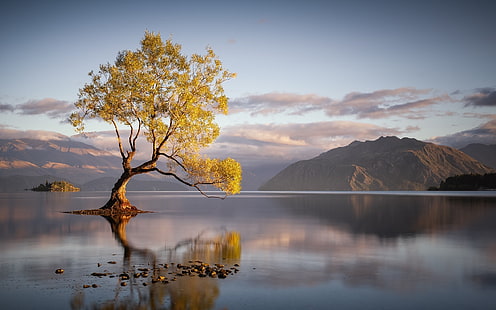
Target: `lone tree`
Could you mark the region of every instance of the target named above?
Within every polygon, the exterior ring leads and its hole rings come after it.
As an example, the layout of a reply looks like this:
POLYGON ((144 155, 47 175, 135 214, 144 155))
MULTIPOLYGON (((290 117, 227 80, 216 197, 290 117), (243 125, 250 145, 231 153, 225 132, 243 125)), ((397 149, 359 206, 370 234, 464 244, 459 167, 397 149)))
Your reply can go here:
POLYGON ((159 34, 146 32, 141 42, 141 47, 135 51, 123 51, 118 54, 114 64, 101 65, 98 73, 90 72, 91 81, 79 90, 79 100, 75 103, 76 111, 70 115, 71 124, 80 132, 84 132, 85 121, 89 119, 100 119, 113 126, 122 160, 123 173, 113 187, 109 201, 101 208, 116 213, 131 212, 139 210, 126 199, 126 185, 133 176, 153 172, 172 177, 183 184, 195 188, 206 196, 205 187, 213 186, 222 191, 227 195, 240 193, 241 167, 238 162, 230 158, 222 160, 209 158, 199 154, 199 150, 209 145, 219 136, 219 127, 214 121, 216 113, 228 114, 228 100, 221 84, 236 76, 223 68, 222 64, 211 48, 206 48, 206 55, 194 54, 189 57, 181 54, 181 45, 173 43, 170 39, 164 42, 159 34), (145 139, 150 145, 151 154, 148 160, 133 166, 133 159, 136 155, 138 142, 145 139))

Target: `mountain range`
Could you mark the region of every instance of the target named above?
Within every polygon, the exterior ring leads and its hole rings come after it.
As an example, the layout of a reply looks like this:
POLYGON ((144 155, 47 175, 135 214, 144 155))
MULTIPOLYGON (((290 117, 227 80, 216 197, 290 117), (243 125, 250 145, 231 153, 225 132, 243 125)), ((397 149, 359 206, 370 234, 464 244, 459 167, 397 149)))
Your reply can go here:
MULTIPOLYGON (((356 141, 344 147, 335 148, 311 159, 299 161, 290 165, 260 187, 260 190, 340 190, 364 191, 375 190, 379 191, 396 190, 425 190, 431 187, 439 186, 440 182, 451 176, 463 174, 481 174, 494 172, 495 170, 461 151, 453 148, 420 141, 410 138, 382 137, 374 141, 360 142, 356 141)), ((468 150, 474 150, 471 146, 468 150)))
POLYGON ((83 183, 99 177, 111 175, 118 175, 120 171, 119 166, 120 159, 110 153, 98 149, 90 145, 75 141, 69 140, 53 140, 17 139, 13 140, 3 139, 0 142, 0 167, 1 175, 31 175, 36 176, 45 175, 62 176, 67 179, 77 179, 79 183, 83 183))
POLYGON ((477 160, 492 168, 496 168, 496 145, 487 145, 478 143, 474 143, 466 146, 460 149, 463 152, 477 160))
MULTIPOLYGON (((436 186, 447 177, 459 174, 493 172, 496 165, 494 156, 496 145, 471 144, 462 149, 466 154, 456 149, 424 142, 408 138, 382 137, 375 141, 354 142, 347 146, 333 149, 314 158, 293 163, 286 168, 283 163, 246 168, 243 172, 243 190, 266 190, 424 190, 431 186, 436 186)), ((87 144, 66 138, 55 140, 17 139, 0 139, 0 192, 22 191, 46 182, 67 181, 86 191, 101 190, 109 191, 122 171, 120 157, 87 144)), ((133 178, 128 186, 128 190, 189 190, 184 185, 163 178, 163 176, 145 175, 133 178)))
MULTIPOLYGON (((121 161, 119 157, 90 145, 68 139, 64 140, 9 139, 0 139, 0 192, 20 191, 32 188, 42 183, 57 181, 67 181, 84 190, 103 190, 110 191, 117 178, 122 172, 121 161)), ((148 176, 134 178, 128 185, 128 190, 186 190, 184 186, 171 182, 164 181, 164 178, 153 178, 148 176)))

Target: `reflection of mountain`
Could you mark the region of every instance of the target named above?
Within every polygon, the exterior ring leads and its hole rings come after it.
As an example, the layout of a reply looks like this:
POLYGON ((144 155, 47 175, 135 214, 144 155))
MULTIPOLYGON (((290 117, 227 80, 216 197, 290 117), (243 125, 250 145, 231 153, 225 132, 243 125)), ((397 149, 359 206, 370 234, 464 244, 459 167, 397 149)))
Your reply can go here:
MULTIPOLYGON (((153 214, 143 214, 129 221, 116 219, 112 227, 117 241, 113 240, 108 222, 99 217, 60 214, 60 210, 88 209, 104 196, 96 193, 54 195, 35 193, 0 195, 0 243, 5 257, 23 257, 17 261, 5 260, 4 283, 17 283, 24 287, 42 287, 33 277, 37 270, 62 292, 58 295, 66 301, 65 288, 77 294, 71 304, 81 305, 78 309, 139 309, 210 308, 237 308, 240 304, 250 309, 271 308, 288 304, 288 293, 297 298, 308 295, 306 309, 315 301, 315 308, 324 309, 331 303, 338 305, 339 298, 358 301, 355 308, 363 307, 363 293, 377 292, 381 296, 408 296, 408 302, 418 297, 434 297, 441 289, 448 294, 461 292, 477 293, 472 283, 493 290, 495 253, 496 215, 495 198, 375 195, 365 194, 345 194, 245 193, 222 201, 199 198, 195 195, 147 193, 136 195, 143 209, 160 211, 153 214), (193 260, 211 257, 211 261, 232 257, 240 260, 241 273, 224 280, 185 275, 170 283, 149 283, 155 269, 153 256, 140 250, 149 249, 158 256, 157 262, 162 276, 170 277, 169 272, 175 272, 176 268, 165 271, 161 264, 193 260), (148 268, 150 276, 135 278, 122 263, 122 247, 129 247, 130 268, 148 268), (53 282, 51 266, 60 261, 67 272, 53 282), (128 272, 131 276, 127 286, 121 287, 117 281, 120 272, 128 272), (114 277, 95 278, 90 275, 93 271, 113 273, 114 277), (96 289, 81 289, 82 284, 100 284, 96 289), (241 261, 239 242, 243 235, 243 256, 241 261), (113 265, 105 264, 109 260, 118 261, 113 265), (229 229, 210 229, 225 226, 229 229), (233 229, 241 233, 228 233, 233 229), (211 242, 221 242, 217 247, 211 242), (104 263, 98 268, 96 262, 104 263)), ((423 304, 416 304, 414 308, 422 308, 423 304)))
POLYGON ((464 153, 452 148, 419 141, 414 139, 391 137, 382 137, 375 141, 360 142, 356 141, 345 147, 335 148, 312 159, 296 162, 283 170, 262 186, 260 190, 425 190, 432 186, 438 186, 440 182, 450 176, 471 173, 482 174, 492 172, 492 169, 475 160, 464 153))
POLYGON ((494 199, 486 198, 462 197, 374 195, 334 195, 330 197, 326 195, 316 195, 309 197, 296 197, 292 199, 285 199, 283 203, 285 208, 304 217, 314 217, 327 224, 347 230, 355 235, 366 234, 374 235, 383 238, 391 238, 406 237, 439 231, 462 229, 471 229, 475 222, 478 230, 486 229, 492 231, 496 229, 492 222, 496 217, 496 210, 494 210, 494 199))

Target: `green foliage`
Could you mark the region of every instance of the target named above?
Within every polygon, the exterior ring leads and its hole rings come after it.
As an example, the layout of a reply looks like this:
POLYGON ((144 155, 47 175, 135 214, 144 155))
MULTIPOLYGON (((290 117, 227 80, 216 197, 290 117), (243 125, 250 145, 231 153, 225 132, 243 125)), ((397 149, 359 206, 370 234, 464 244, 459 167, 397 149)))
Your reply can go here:
POLYGON ((45 184, 41 184, 38 186, 31 189, 33 191, 57 192, 75 192, 80 190, 80 189, 69 183, 64 181, 57 181, 50 183, 46 180, 45 184))
POLYGON ((439 190, 446 191, 468 191, 481 190, 496 189, 496 173, 491 173, 489 174, 480 175, 478 174, 470 174, 460 175, 449 177, 444 181, 442 181, 440 185, 439 190))
POLYGON ((118 54, 114 64, 101 65, 99 72, 89 72, 92 81, 79 90, 79 99, 75 104, 77 111, 70 116, 71 124, 82 133, 87 119, 100 119, 112 125, 115 130, 125 172, 130 176, 154 171, 166 175, 172 176, 183 183, 197 188, 201 185, 211 185, 231 195, 240 191, 241 167, 235 160, 212 160, 198 156, 201 149, 211 144, 219 136, 219 126, 214 122, 216 113, 228 114, 228 99, 224 93, 223 83, 236 75, 224 69, 221 62, 211 48, 207 48, 205 55, 195 54, 189 57, 181 53, 181 45, 174 43, 169 39, 163 42, 159 34, 146 32, 139 49, 135 51, 123 51, 118 54), (150 160, 132 168, 131 162, 136 152, 137 139, 146 139, 151 145, 150 160), (160 159, 165 161, 168 170, 159 169, 156 164, 160 159), (122 139, 121 125, 127 127, 128 139, 122 139))

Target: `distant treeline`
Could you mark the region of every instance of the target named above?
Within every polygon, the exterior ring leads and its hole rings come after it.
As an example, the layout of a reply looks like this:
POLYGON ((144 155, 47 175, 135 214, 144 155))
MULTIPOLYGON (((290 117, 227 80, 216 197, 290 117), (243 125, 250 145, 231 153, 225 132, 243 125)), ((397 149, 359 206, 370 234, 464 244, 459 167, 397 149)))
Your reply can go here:
POLYGON ((496 173, 491 173, 482 175, 476 174, 468 174, 460 175, 449 177, 444 181, 441 182, 439 188, 431 188, 428 190, 454 191, 464 191, 487 190, 496 190, 496 173))
POLYGON ((57 192, 72 192, 79 191, 80 189, 69 183, 64 181, 57 181, 49 183, 50 182, 46 181, 45 184, 41 184, 38 186, 31 189, 33 191, 57 192))

